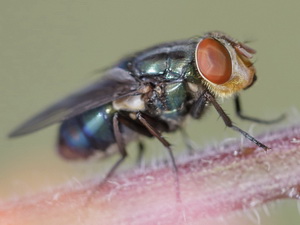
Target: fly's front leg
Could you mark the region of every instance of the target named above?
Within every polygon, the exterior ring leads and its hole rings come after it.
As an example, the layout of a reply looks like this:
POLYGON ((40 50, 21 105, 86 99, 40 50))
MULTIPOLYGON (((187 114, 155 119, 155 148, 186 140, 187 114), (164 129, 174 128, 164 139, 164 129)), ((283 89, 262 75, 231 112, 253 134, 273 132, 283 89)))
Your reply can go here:
MULTIPOLYGON (((196 119, 199 119, 203 113, 208 102, 206 97, 205 95, 207 91, 208 90, 204 90, 196 101, 191 108, 190 113, 191 116, 196 119)), ((180 130, 185 143, 190 153, 193 153, 194 149, 192 141, 188 138, 188 136, 186 132, 182 127, 180 130)))
POLYGON ((269 149, 271 149, 270 148, 260 142, 253 137, 249 134, 241 129, 234 125, 233 124, 231 120, 226 114, 219 104, 218 104, 213 95, 212 95, 208 92, 205 93, 205 98, 211 103, 212 103, 216 110, 223 120, 226 126, 227 126, 239 132, 245 137, 254 143, 259 147, 263 148, 265 151, 269 149))
POLYGON ((199 119, 202 114, 207 103, 206 93, 207 91, 205 90, 200 96, 197 100, 193 105, 190 112, 191 116, 196 119, 199 119))
POLYGON ((235 109, 237 116, 241 118, 242 119, 258 123, 267 124, 271 124, 276 123, 282 120, 285 116, 283 115, 276 119, 272 120, 264 120, 247 116, 243 115, 240 100, 239 95, 236 95, 234 99, 235 105, 235 109))

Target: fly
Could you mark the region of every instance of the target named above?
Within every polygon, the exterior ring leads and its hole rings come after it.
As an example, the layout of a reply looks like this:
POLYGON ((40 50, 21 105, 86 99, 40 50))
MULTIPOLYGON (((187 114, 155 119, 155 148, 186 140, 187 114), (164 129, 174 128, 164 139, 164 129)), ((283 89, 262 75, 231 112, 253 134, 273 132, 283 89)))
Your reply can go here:
MULTIPOLYGON (((139 135, 157 138, 166 148, 170 154, 175 171, 177 170, 170 143, 161 134, 165 132, 173 132, 182 128, 183 121, 189 116, 195 119, 199 119, 209 106, 213 106, 223 120, 226 126, 241 133, 242 135, 261 148, 265 150, 269 148, 241 129, 234 125, 218 103, 218 99, 234 97, 237 114, 240 118, 256 122, 265 123, 275 122, 280 120, 264 121, 242 115, 238 92, 252 86, 256 79, 256 71, 251 60, 256 51, 221 32, 210 32, 201 37, 163 44, 141 51, 121 60, 115 65, 106 71, 104 77, 94 84, 58 102, 26 122, 10 134, 10 137, 16 137, 36 131, 55 123, 61 122, 58 141, 58 150, 62 156, 69 159, 86 158, 91 156, 96 152, 110 152, 113 145, 117 145, 117 149, 121 156, 108 173, 107 177, 111 176, 116 169, 127 156, 126 144, 135 139, 139 135)), ((140 145, 140 151, 144 147, 140 145)))

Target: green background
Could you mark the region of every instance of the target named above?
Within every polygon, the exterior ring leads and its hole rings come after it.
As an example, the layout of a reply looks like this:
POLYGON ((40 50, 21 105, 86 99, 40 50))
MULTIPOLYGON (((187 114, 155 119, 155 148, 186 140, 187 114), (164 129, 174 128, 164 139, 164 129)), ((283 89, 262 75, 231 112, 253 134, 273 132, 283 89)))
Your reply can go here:
MULTIPOLYGON (((251 46, 258 52, 255 58, 258 78, 257 83, 242 95, 245 113, 262 118, 274 118, 284 113, 288 114, 285 124, 299 122, 299 112, 298 89, 300 82, 299 62, 300 58, 300 44, 299 40, 300 30, 300 1, 237 1, 177 1, 173 0, 167 1, 103 1, 55 0, 47 1, 29 0, 25 1, 17 0, 0 0, 0 113, 0 198, 8 198, 30 193, 63 183, 97 175, 101 177, 104 170, 110 167, 113 161, 88 161, 77 163, 67 162, 58 157, 54 150, 57 134, 57 126, 53 126, 36 133, 16 139, 7 139, 7 134, 21 122, 62 97, 94 81, 102 74, 94 74, 96 70, 106 68, 125 55, 158 43, 187 38, 213 30, 221 30, 242 41, 249 41, 251 46)), ((188 133, 201 146, 214 144, 219 140, 240 136, 226 128, 213 109, 201 121, 188 123, 188 133)), ((296 201, 281 201, 268 206, 271 216, 267 216, 263 209, 259 214, 262 224, 286 224, 287 217, 290 225, 300 223, 300 217, 297 207, 296 201)), ((255 125, 239 120, 234 114, 232 100, 223 103, 224 108, 241 128, 255 132, 271 129, 263 125, 255 125)), ((244 218, 244 224, 252 224, 251 219, 255 213, 244 218)), ((148 158, 157 158, 161 153, 148 153, 148 158)), ((176 149, 183 148, 180 141, 174 140, 176 149)), ((134 160, 135 151, 131 150, 130 159, 134 160)), ((162 152, 162 147, 155 143, 162 152)))

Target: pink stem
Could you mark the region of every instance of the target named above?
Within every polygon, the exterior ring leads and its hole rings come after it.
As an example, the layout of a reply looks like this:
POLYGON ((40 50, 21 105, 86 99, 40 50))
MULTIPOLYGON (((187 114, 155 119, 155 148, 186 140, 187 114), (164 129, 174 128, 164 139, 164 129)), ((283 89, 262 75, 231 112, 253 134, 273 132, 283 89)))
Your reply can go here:
POLYGON ((137 224, 141 225, 152 224, 216 224, 217 219, 223 217, 232 212, 252 208, 274 200, 285 198, 300 198, 300 126, 295 126, 286 129, 266 134, 257 138, 272 149, 266 152, 247 141, 241 149, 240 143, 231 143, 227 145, 222 145, 217 148, 210 148, 190 156, 184 156, 184 160, 177 157, 179 175, 181 202, 176 201, 176 187, 173 174, 170 166, 164 165, 144 170, 138 169, 124 173, 120 173, 99 188, 97 181, 85 181, 80 185, 66 186, 14 201, 2 203, 0 207, 0 224, 95 224, 137 224))

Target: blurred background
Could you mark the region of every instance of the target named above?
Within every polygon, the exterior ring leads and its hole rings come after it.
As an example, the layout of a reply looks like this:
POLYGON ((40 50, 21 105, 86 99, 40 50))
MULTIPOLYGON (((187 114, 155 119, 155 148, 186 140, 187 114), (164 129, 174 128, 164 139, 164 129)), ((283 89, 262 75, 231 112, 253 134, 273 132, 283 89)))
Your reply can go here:
MULTIPOLYGON (((14 139, 8 139, 7 134, 23 121, 68 94, 81 88, 99 78, 102 73, 94 74, 96 70, 107 68, 122 57, 155 44, 192 37, 213 30, 221 30, 242 41, 248 42, 251 47, 257 50, 255 65, 257 69, 258 80, 255 85, 241 95, 246 115, 270 119, 275 118, 284 113, 289 115, 284 124, 297 122, 300 104, 297 97, 300 78, 299 66, 300 54, 299 1, 262 1, 258 0, 246 1, 237 0, 225 1, 204 0, 186 1, 169 0, 157 1, 137 1, 59 0, 46 1, 28 0, 1 0, 0 5, 0 88, 1 92, 0 97, 0 199, 6 199, 29 194, 72 181, 83 180, 96 176, 100 178, 116 159, 115 157, 102 161, 66 162, 57 155, 55 148, 58 125, 53 126, 30 135, 14 139)), ((240 135, 227 129, 214 111, 201 120, 187 124, 187 130, 192 140, 197 140, 197 145, 203 147, 228 138, 240 138, 240 135)), ((258 209, 261 224, 285 224, 288 217, 289 225, 300 224, 300 217, 296 201, 286 200, 267 205, 270 213, 266 213, 266 209, 258 209)), ((242 128, 255 134, 272 129, 264 125, 255 125, 239 120, 234 113, 233 101, 228 100, 222 104, 233 120, 242 128)), ((155 141, 147 142, 147 157, 150 161, 164 156, 163 147, 155 141), (161 150, 154 153, 152 144, 157 146, 161 150)), ((243 224, 256 224, 258 220, 255 212, 239 216, 243 224)), ((133 167, 136 153, 135 144, 130 144, 130 156, 125 167, 133 167)), ((167 134, 178 152, 184 148, 181 139, 167 134)))

